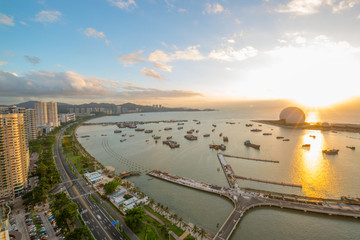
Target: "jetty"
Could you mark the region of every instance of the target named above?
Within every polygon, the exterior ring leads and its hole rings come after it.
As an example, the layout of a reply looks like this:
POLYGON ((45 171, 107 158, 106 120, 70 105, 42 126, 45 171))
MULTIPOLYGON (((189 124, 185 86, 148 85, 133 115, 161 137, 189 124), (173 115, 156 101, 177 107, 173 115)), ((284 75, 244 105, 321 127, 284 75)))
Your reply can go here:
POLYGON ((233 202, 234 208, 227 219, 216 234, 213 240, 225 240, 229 239, 231 235, 241 220, 245 212, 255 207, 270 206, 307 212, 319 213, 328 215, 352 217, 360 219, 360 200, 358 201, 351 202, 340 199, 334 199, 314 198, 292 194, 284 194, 260 190, 245 188, 241 188, 237 183, 235 174, 231 166, 226 161, 222 153, 217 154, 221 166, 229 184, 229 187, 215 185, 201 182, 188 178, 183 177, 157 170, 153 170, 147 174, 150 176, 154 177, 173 183, 225 197, 233 202))
POLYGON ((233 175, 237 178, 245 180, 255 181, 265 183, 279 185, 287 186, 291 187, 295 187, 302 188, 302 185, 288 183, 280 182, 271 181, 258 179, 247 177, 237 175, 233 175))
POLYGON ((279 161, 273 160, 260 159, 254 158, 250 158, 246 157, 236 156, 225 154, 223 154, 224 157, 228 157, 241 159, 250 160, 257 161, 266 162, 275 163, 279 163, 279 161))

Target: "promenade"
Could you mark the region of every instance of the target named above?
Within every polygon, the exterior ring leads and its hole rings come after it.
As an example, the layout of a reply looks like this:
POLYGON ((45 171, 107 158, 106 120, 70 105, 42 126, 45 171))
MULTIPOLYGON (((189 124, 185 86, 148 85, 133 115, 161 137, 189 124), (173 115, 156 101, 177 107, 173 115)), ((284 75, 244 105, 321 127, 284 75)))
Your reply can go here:
POLYGON ((245 212, 255 207, 268 206, 323 214, 349 217, 360 218, 360 202, 349 204, 345 203, 340 200, 332 199, 310 198, 298 195, 281 194, 273 192, 267 192, 259 190, 243 189, 236 183, 236 176, 231 166, 226 161, 224 157, 221 153, 218 153, 218 158, 229 184, 229 187, 214 185, 201 182, 191 179, 156 170, 149 172, 148 175, 164 180, 184 186, 211 193, 226 197, 234 203, 234 209, 214 237, 215 240, 222 240, 229 239, 233 231, 234 231, 241 220, 245 212))

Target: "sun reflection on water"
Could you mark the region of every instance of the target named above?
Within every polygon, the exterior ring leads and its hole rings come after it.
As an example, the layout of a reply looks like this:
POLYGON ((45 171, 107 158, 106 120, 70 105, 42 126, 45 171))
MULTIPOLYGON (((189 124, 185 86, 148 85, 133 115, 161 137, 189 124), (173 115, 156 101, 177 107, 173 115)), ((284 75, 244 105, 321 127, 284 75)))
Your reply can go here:
POLYGON ((300 146, 304 144, 310 144, 310 147, 304 147, 300 153, 298 160, 298 174, 297 172, 300 181, 303 187, 302 190, 304 194, 308 196, 319 197, 327 197, 332 194, 333 194, 336 187, 334 183, 334 175, 330 165, 329 160, 324 157, 322 153, 325 143, 323 135, 320 131, 315 131, 310 134, 304 134, 300 140, 299 139, 300 146))

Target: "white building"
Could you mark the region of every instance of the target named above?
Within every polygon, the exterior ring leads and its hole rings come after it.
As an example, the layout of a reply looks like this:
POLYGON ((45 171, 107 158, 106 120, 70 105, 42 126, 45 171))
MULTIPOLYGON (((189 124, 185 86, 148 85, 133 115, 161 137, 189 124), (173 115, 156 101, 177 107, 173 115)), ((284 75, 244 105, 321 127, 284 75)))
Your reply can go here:
POLYGON ((67 122, 74 121, 76 120, 76 116, 75 113, 70 113, 66 114, 60 114, 58 115, 58 119, 59 119, 61 123, 65 123, 67 122))

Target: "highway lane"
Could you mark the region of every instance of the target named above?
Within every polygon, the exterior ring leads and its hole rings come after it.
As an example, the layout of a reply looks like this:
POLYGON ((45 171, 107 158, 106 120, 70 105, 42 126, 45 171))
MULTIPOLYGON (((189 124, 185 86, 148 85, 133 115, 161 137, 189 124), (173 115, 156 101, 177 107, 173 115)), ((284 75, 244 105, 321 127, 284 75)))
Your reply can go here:
POLYGON ((56 148, 56 154, 55 159, 57 163, 58 168, 63 180, 64 184, 73 200, 79 207, 79 211, 83 217, 84 221, 89 228, 93 235, 95 239, 125 239, 122 235, 112 224, 113 220, 112 219, 103 208, 94 202, 89 195, 85 195, 88 193, 79 183, 78 179, 73 173, 67 163, 62 153, 61 149, 59 149, 60 137, 61 136, 57 136, 55 144, 56 148))

